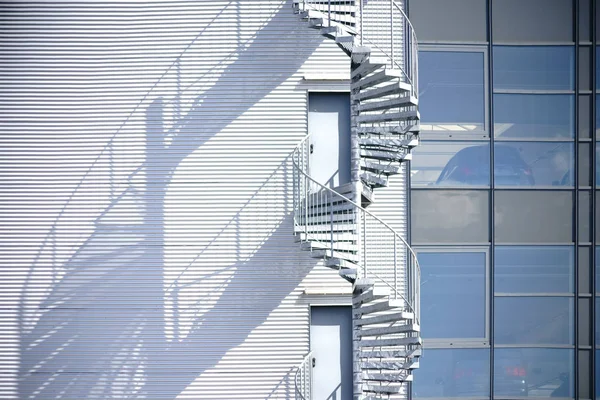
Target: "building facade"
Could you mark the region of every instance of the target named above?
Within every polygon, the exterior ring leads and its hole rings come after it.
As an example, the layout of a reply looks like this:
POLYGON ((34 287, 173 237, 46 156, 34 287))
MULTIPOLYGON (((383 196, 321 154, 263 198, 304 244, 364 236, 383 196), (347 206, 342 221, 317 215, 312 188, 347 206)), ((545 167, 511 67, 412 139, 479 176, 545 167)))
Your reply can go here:
POLYGON ((592 0, 488 0, 410 0, 407 6, 420 42, 420 79, 421 143, 411 163, 411 238, 422 268, 422 325, 425 351, 421 369, 416 372, 413 387, 413 398, 469 398, 476 399, 555 398, 591 399, 600 397, 600 341, 599 265, 598 130, 598 38, 599 5, 592 0))
MULTIPOLYGON (((412 364, 400 366, 409 372, 385 387, 362 382, 353 388, 358 379, 385 382, 389 374, 353 373, 357 329, 351 305, 359 315, 406 309, 407 302, 378 293, 353 293, 351 285, 325 264, 335 260, 333 249, 319 258, 303 249, 309 240, 296 231, 296 167, 292 156, 307 134, 320 135, 319 126, 329 126, 333 135, 310 144, 312 174, 331 168, 322 184, 343 188, 350 176, 350 111, 351 86, 372 87, 379 83, 352 81, 348 54, 313 28, 324 19, 294 12, 294 2, 277 0, 167 2, 163 1, 3 3, 0 8, 3 19, 0 101, 2 112, 0 158, 0 398, 7 399, 176 399, 299 399, 295 373, 308 352, 318 347, 333 351, 315 356, 315 389, 329 397, 348 399, 359 390, 381 391, 375 398, 405 398, 412 364), (369 299, 386 300, 368 311, 360 306, 369 299), (314 167, 325 159, 325 167, 314 167)), ((355 247, 357 220, 352 220, 350 239, 335 251, 360 263, 361 250, 371 248, 370 270, 392 275, 392 270, 378 271, 375 262, 393 262, 394 274, 407 265, 408 197, 407 170, 398 163, 389 188, 379 192, 369 211, 383 218, 395 241, 388 243, 377 235, 355 247)), ((408 343, 420 348, 417 324, 395 326, 388 347, 373 338, 371 354, 402 346, 406 349, 365 364, 365 369, 381 369, 382 358, 391 359, 383 369, 398 369, 397 357, 407 361, 408 343)), ((360 206, 362 192, 350 191, 360 204, 348 212, 346 200, 327 211, 346 224, 360 206)), ((393 66, 380 74, 387 78, 405 93, 408 87, 393 66)), ((378 117, 376 112, 364 112, 370 118, 384 118, 376 127, 381 132, 413 127, 389 125, 389 116, 378 117)), ((338 4, 345 27, 354 23, 354 4, 338 4)), ((372 16, 386 15, 392 4, 370 1, 372 16)), ((374 40, 389 44, 389 35, 381 33, 381 24, 372 24, 374 40)), ((406 96, 412 110, 406 112, 415 121, 414 97, 406 96)), ((410 282, 394 275, 395 284, 407 288, 410 282)), ((416 313, 399 313, 402 319, 414 321, 416 313)), ((401 46, 401 36, 394 36, 390 46, 401 46)), ((385 62, 372 66, 370 71, 387 68, 385 62)), ((304 213, 304 225, 317 215, 304 213)), ((375 148, 377 139, 363 137, 375 148)), ((389 324, 391 314, 378 314, 389 324)), ((311 239, 308 250, 319 249, 311 239)))

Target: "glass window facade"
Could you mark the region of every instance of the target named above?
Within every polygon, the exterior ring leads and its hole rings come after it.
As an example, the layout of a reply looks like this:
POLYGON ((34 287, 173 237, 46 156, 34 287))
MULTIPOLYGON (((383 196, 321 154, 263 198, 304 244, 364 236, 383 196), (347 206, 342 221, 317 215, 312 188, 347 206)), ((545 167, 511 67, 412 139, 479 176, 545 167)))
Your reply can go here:
MULTIPOLYGON (((600 18, 600 6, 589 0, 488 1, 487 39, 447 41, 440 37, 420 44, 419 70, 424 72, 427 85, 419 88, 422 123, 420 146, 415 149, 411 167, 411 239, 422 265, 422 331, 426 352, 413 385, 413 395, 424 398, 518 399, 523 398, 588 398, 595 393, 600 400, 600 358, 600 328, 600 227, 600 145, 597 134, 600 123, 600 28, 594 26, 600 18), (457 307, 473 318, 461 317, 461 327, 436 327, 456 312, 443 309, 457 307), (426 92, 436 86, 456 87, 457 91, 428 99, 426 92), (481 364, 477 373, 455 367, 466 358, 465 365, 481 364), (467 259, 481 253, 481 261, 468 263, 467 259), (427 354, 435 365, 425 366, 427 354)), ((428 21, 422 9, 421 21, 428 21)))

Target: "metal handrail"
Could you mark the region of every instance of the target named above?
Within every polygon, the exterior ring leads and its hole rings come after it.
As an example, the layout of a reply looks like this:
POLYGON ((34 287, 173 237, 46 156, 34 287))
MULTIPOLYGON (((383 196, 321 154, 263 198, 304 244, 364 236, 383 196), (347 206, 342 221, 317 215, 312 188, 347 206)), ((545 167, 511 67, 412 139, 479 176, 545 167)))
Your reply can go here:
MULTIPOLYGON (((378 26, 377 30, 383 32, 382 37, 389 38, 389 43, 379 43, 374 39, 364 34, 363 29, 364 22, 362 17, 364 12, 363 5, 363 0, 358 0, 359 9, 357 21, 358 29, 354 29, 343 21, 339 22, 348 33, 355 35, 361 45, 365 42, 389 59, 392 65, 398 68, 404 76, 405 81, 412 86, 411 95, 418 98, 418 42, 414 28, 408 17, 401 6, 393 0, 370 0, 368 4, 372 6, 376 3, 384 4, 389 18, 383 25, 378 26), (402 39, 398 44, 394 37, 402 31, 402 39)), ((347 5, 341 4, 335 0, 297 0, 297 4, 301 4, 304 10, 308 9, 319 12, 327 17, 329 25, 342 15, 350 15, 346 10, 347 5), (332 13, 339 14, 332 17, 332 13)))
POLYGON ((312 365, 311 361, 312 357, 312 351, 306 355, 301 363, 297 368, 295 374, 294 380, 296 397, 300 400, 311 400, 312 384, 312 365))
POLYGON ((319 242, 329 242, 332 257, 336 251, 352 258, 352 253, 356 252, 356 263, 360 268, 361 277, 373 277, 393 290, 395 297, 403 300, 409 309, 414 314, 415 322, 419 324, 420 316, 419 290, 421 275, 420 266, 415 252, 405 239, 397 231, 371 212, 345 196, 313 179, 306 171, 309 165, 309 134, 296 147, 291 155, 294 168, 293 178, 294 224, 297 229, 306 236, 304 240, 310 239, 319 242), (351 224, 360 225, 358 236, 347 233, 334 233, 334 224, 351 224), (352 213, 333 213, 334 208, 339 206, 333 203, 352 204, 352 213), (406 268, 402 268, 397 258, 401 245, 407 251, 406 268), (330 225, 328 232, 314 233, 316 225, 322 226, 330 225), (389 266, 375 268, 370 265, 371 261, 394 264, 389 266), (349 245, 346 252, 333 247, 336 242, 349 245), (366 239, 369 234, 387 239, 367 242, 366 239), (382 276, 391 272, 391 277, 382 276), (400 289, 403 282, 406 290, 400 289))

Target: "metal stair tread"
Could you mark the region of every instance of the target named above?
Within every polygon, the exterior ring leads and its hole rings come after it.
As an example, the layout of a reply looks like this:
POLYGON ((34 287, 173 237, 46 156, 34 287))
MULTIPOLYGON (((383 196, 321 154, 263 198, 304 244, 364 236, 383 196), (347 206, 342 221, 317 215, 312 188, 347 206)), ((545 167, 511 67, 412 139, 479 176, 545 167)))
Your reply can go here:
POLYGON ((357 337, 376 336, 381 336, 390 334, 405 333, 411 333, 420 332, 420 326, 417 324, 406 324, 402 325, 397 325, 384 327, 359 330, 355 332, 357 337))
POLYGON ((413 376, 407 371, 397 371, 399 372, 378 373, 362 372, 362 379, 368 381, 378 381, 399 382, 405 382, 410 380, 406 378, 413 376))
POLYGON ((400 138, 388 138, 374 137, 368 136, 370 137, 360 137, 359 140, 360 145, 364 147, 378 147, 401 148, 407 148, 407 149, 415 147, 418 145, 418 139, 414 137, 400 138))
POLYGON ((400 162, 404 160, 408 160, 411 159, 411 153, 405 150, 403 151, 391 151, 377 150, 365 149, 361 148, 360 153, 361 157, 365 158, 369 158, 379 160, 400 162))
POLYGON ((361 114, 356 117, 356 121, 359 123, 367 123, 384 122, 400 120, 419 119, 420 117, 418 110, 408 110, 406 111, 397 112, 389 113, 367 114, 365 115, 361 114))
POLYGON ((401 311, 402 312, 392 313, 364 318, 362 318, 356 321, 356 325, 359 326, 374 324, 378 324, 386 322, 390 322, 406 320, 414 320, 414 314, 409 312, 401 311))
POLYGON ((404 75, 399 69, 386 68, 381 71, 377 71, 362 78, 356 81, 351 83, 351 89, 356 90, 358 89, 363 90, 367 88, 372 87, 384 82, 400 78, 404 75))
POLYGON ((342 258, 354 262, 358 260, 358 255, 354 253, 338 251, 332 251, 328 249, 323 250, 317 250, 311 251, 311 257, 316 258, 342 258))
POLYGON ((365 392, 383 393, 390 394, 399 393, 401 389, 401 386, 382 385, 364 384, 362 386, 362 391, 365 392))
POLYGON ((361 159, 360 164, 362 170, 367 171, 388 175, 397 174, 401 171, 401 166, 391 163, 385 163, 387 164, 373 162, 365 160, 366 159, 361 159))
POLYGON ((369 339, 363 339, 356 342, 359 347, 368 347, 391 346, 421 345, 422 341, 420 337, 405 337, 403 338, 369 339))
POLYGON ((353 315, 359 316, 359 317, 366 314, 370 314, 383 311, 392 310, 404 306, 404 301, 395 299, 390 299, 383 301, 372 304, 366 305, 362 304, 353 308, 353 315))
POLYGON ((316 233, 331 232, 333 227, 334 232, 338 232, 355 233, 356 229, 356 224, 346 224, 334 223, 332 228, 330 224, 322 224, 307 226, 305 230, 305 226, 294 226, 294 233, 316 233))
MULTIPOLYGON (((327 243, 318 241, 309 241, 301 244, 301 250, 331 250, 331 243, 327 243)), ((356 247, 355 243, 341 242, 334 242, 333 247, 334 250, 348 251, 352 252, 356 247)))
POLYGON ((418 105, 418 101, 417 98, 411 95, 405 94, 405 95, 396 97, 396 98, 384 100, 368 102, 369 103, 362 103, 355 106, 359 112, 367 111, 375 111, 401 107, 414 107, 418 105))
POLYGON ((402 82, 393 82, 393 83, 386 85, 373 88, 365 91, 363 87, 359 92, 360 87, 352 88, 356 90, 353 94, 353 101, 360 101, 374 99, 388 96, 396 94, 404 94, 411 91, 412 87, 410 84, 402 82))
POLYGON ((360 175, 362 181, 372 187, 378 188, 379 187, 387 187, 388 185, 388 181, 386 177, 384 176, 383 178, 371 172, 367 171, 363 171, 360 175))
POLYGON ((374 135, 408 135, 417 136, 420 129, 420 125, 418 120, 410 120, 408 121, 402 121, 407 123, 406 124, 398 125, 376 126, 361 126, 355 128, 357 132, 361 135, 373 134, 374 135))
POLYGON ((378 358, 383 359, 410 359, 414 360, 421 356, 423 350, 419 349, 408 350, 406 349, 396 349, 392 350, 362 350, 358 353, 358 357, 362 359, 378 358))
POLYGON ((352 304, 356 306, 365 303, 373 301, 382 298, 388 297, 391 291, 387 288, 375 286, 370 289, 362 292, 362 293, 354 295, 352 300, 352 304))

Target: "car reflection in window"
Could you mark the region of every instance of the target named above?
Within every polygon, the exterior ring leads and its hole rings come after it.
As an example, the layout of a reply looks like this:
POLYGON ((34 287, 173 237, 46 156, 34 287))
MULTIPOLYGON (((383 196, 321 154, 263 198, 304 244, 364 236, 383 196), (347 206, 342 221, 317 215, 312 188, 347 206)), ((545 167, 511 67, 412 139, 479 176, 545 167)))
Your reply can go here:
MULTIPOLYGON (((489 146, 485 145, 479 145, 465 148, 456 153, 445 166, 436 182, 439 185, 489 185, 490 179, 489 146)), ((496 185, 523 186, 533 186, 535 183, 531 169, 522 159, 517 149, 509 146, 495 145, 495 166, 494 171, 496 185)))

